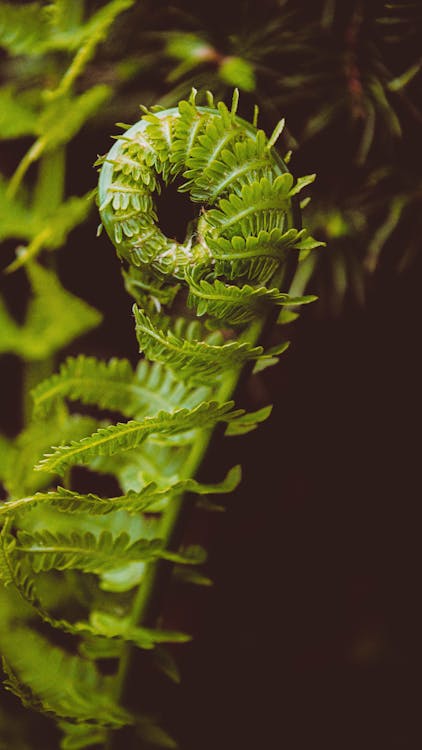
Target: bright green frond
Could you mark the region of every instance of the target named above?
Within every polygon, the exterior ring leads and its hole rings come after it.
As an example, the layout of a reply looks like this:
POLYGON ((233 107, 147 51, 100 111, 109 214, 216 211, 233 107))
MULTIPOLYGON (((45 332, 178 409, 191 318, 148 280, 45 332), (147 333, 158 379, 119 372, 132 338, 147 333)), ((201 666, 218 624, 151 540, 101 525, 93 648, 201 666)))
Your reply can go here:
POLYGON ((103 362, 91 357, 80 356, 76 358, 69 358, 61 365, 60 372, 40 384, 33 392, 35 415, 47 416, 62 399, 78 400, 86 404, 93 404, 105 409, 117 411, 129 417, 139 416, 182 406, 187 407, 195 406, 207 397, 206 389, 196 389, 183 385, 158 363, 152 364, 142 359, 135 373, 127 360, 112 359, 108 362, 103 362))
POLYGON ((166 332, 160 330, 154 322, 143 312, 134 305, 134 311, 136 322, 136 332, 141 351, 150 359, 161 362, 171 368, 175 376, 183 380, 199 383, 215 382, 215 378, 223 372, 239 366, 245 362, 259 357, 262 353, 262 347, 252 347, 248 344, 234 341, 221 345, 215 345, 202 341, 190 341, 178 336, 170 330, 166 332))
POLYGON ((102 726, 117 727, 131 722, 129 715, 114 703, 112 696, 112 679, 101 676, 92 662, 70 654, 62 649, 52 645, 42 636, 27 628, 18 627, 2 639, 2 648, 9 670, 8 688, 28 705, 48 714, 77 722, 88 722, 102 726), (28 700, 29 694, 32 700, 28 700))
POLYGON ((129 536, 124 532, 115 538, 108 532, 103 532, 98 536, 88 532, 80 535, 77 531, 66 533, 42 530, 34 532, 18 531, 16 544, 13 549, 13 556, 23 557, 29 560, 32 569, 37 573, 55 570, 77 569, 98 574, 116 567, 121 564, 149 560, 159 555, 162 547, 160 540, 140 540, 132 544, 129 536))
POLYGON ((197 428, 205 428, 210 427, 220 421, 229 421, 239 415, 238 411, 232 412, 233 401, 222 404, 215 402, 204 402, 192 409, 179 409, 173 412, 160 412, 154 416, 145 417, 142 421, 131 421, 102 428, 90 436, 79 441, 74 441, 70 444, 58 447, 53 453, 47 454, 45 458, 36 465, 38 470, 61 474, 68 466, 87 463, 94 457, 104 455, 109 456, 121 451, 130 450, 140 444, 151 435, 159 433, 170 435, 188 431, 197 428))
POLYGON ((153 482, 149 482, 139 491, 130 491, 126 494, 118 497, 104 498, 94 494, 82 494, 60 487, 53 491, 39 492, 31 496, 10 501, 0 504, 0 517, 12 515, 16 513, 31 509, 39 505, 49 505, 64 513, 88 513, 95 516, 123 510, 130 514, 136 514, 151 509, 163 500, 168 500, 177 495, 188 492, 200 495, 229 493, 235 489, 240 480, 241 474, 240 467, 236 466, 230 471, 222 482, 218 484, 205 484, 190 478, 167 483, 162 487, 153 482))
POLYGON ((313 301, 315 297, 290 298, 288 294, 281 293, 277 288, 269 289, 263 286, 257 287, 246 285, 240 287, 227 284, 219 280, 210 281, 201 277, 205 269, 197 267, 190 273, 186 273, 186 277, 189 284, 188 304, 195 308, 198 316, 206 314, 232 325, 242 325, 248 322, 261 313, 271 305, 282 306, 302 304, 313 301))

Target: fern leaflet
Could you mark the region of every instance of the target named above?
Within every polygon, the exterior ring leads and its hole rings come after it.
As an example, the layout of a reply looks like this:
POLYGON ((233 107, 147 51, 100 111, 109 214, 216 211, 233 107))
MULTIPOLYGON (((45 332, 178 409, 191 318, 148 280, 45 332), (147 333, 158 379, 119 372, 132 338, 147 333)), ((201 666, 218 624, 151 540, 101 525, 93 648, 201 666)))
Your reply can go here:
POLYGON ((61 474, 68 466, 87 463, 93 458, 99 455, 110 456, 117 452, 129 450, 140 444, 152 434, 159 433, 170 435, 201 427, 203 429, 211 427, 220 421, 230 421, 238 416, 241 411, 232 411, 233 401, 222 404, 215 402, 204 402, 192 409, 179 409, 173 412, 160 412, 156 415, 146 417, 140 422, 132 420, 126 423, 121 423, 100 429, 90 436, 78 441, 74 441, 69 445, 59 447, 37 464, 36 469, 61 474))

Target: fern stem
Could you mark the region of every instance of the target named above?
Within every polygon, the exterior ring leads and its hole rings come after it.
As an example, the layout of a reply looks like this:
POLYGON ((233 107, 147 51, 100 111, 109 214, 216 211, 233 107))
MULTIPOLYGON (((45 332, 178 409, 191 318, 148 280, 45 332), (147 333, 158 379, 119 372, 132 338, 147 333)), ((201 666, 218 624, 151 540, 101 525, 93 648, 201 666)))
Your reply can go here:
MULTIPOLYGON (((157 560, 148 564, 144 577, 135 597, 131 615, 131 624, 146 627, 153 627, 159 615, 163 598, 173 564, 165 560, 157 560)), ((182 494, 171 501, 167 510, 163 516, 160 536, 163 540, 166 549, 176 551, 181 541, 186 518, 192 507, 192 501, 182 494)), ((132 677, 135 671, 134 662, 134 647, 130 644, 125 644, 120 658, 116 681, 116 699, 123 706, 128 706, 132 677)), ((215 429, 211 428, 202 431, 192 448, 181 473, 181 478, 190 478, 196 475, 204 459, 215 429)), ((222 403, 231 399, 238 385, 241 374, 245 366, 230 371, 217 393, 216 400, 222 403)), ((260 338, 267 320, 264 316, 252 322, 238 340, 254 346, 260 338)), ((122 750, 120 730, 108 733, 104 750, 122 750)), ((280 283, 280 278, 273 278, 276 284, 280 283)))

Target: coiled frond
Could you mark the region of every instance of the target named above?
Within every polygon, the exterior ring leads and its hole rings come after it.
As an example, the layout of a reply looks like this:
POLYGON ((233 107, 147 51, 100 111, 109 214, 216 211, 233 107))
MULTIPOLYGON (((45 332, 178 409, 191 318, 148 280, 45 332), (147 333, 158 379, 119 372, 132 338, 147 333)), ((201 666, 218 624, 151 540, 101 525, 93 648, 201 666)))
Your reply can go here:
POLYGON ((178 108, 148 113, 119 139, 104 162, 99 183, 99 204, 103 222, 120 256, 137 269, 139 283, 144 268, 150 284, 152 271, 160 281, 172 277, 186 283, 193 269, 204 263, 214 275, 235 279, 240 273, 253 283, 266 284, 286 259, 280 248, 296 246, 307 234, 294 225, 295 195, 315 178, 313 174, 295 181, 273 148, 282 126, 281 122, 270 139, 261 131, 236 116, 237 100, 235 95, 231 112, 222 101, 215 108, 198 106, 193 98, 179 103, 178 108), (185 179, 178 191, 187 193, 191 201, 204 204, 195 227, 189 229, 185 242, 166 237, 160 229, 154 204, 154 195, 173 180, 181 177, 185 179), (247 254, 236 259, 227 254, 223 264, 219 257, 222 242, 241 237, 256 251, 253 261, 247 254))
MULTIPOLYGON (((34 634, 20 653, 17 645, 25 634, 4 643, 9 687, 28 705, 57 717, 66 736, 61 746, 69 750, 107 742, 107 733, 132 722, 146 744, 171 741, 152 719, 135 717, 114 702, 124 682, 125 662, 122 658, 118 677, 102 677, 93 660, 120 658, 132 646, 154 652, 161 643, 183 643, 191 636, 157 626, 148 613, 148 597, 154 596, 155 573, 174 565, 177 581, 209 586, 209 577, 191 567, 203 564, 207 553, 200 547, 186 548, 180 536, 181 517, 200 496, 206 509, 219 509, 206 496, 232 492, 240 481, 240 467, 234 467, 219 484, 194 478, 216 424, 225 423, 225 435, 242 435, 254 429, 270 415, 270 405, 247 414, 230 400, 243 367, 248 363, 257 370, 273 364, 289 344, 284 340, 266 351, 258 342, 269 312, 312 302, 314 296, 296 297, 280 289, 290 252, 295 262, 319 245, 301 228, 297 193, 314 179, 313 174, 296 181, 273 148, 284 124, 281 120, 270 137, 237 116, 238 95, 235 90, 231 109, 208 96, 207 106, 196 105, 195 94, 172 109, 150 108, 136 125, 125 130, 101 164, 98 198, 102 220, 122 262, 126 288, 136 301, 133 309, 136 335, 142 357, 136 369, 128 360, 114 358, 106 362, 88 356, 68 357, 57 372, 33 388, 34 419, 11 448, 7 440, 2 472, 10 497, 0 505, 0 577, 7 587, 13 586, 31 613, 70 638, 77 638, 80 656, 71 656, 34 634), (176 180, 182 193, 198 206, 198 219, 190 222, 184 242, 163 233, 155 198, 176 180), (86 492, 84 484, 94 472, 112 477, 119 487, 103 498, 101 490, 86 492), (106 411, 105 419, 69 414, 82 405, 106 411), (84 612, 77 621, 66 614, 77 598, 84 612), (46 677, 37 675, 47 654, 49 661, 46 677), (128 419, 110 425, 111 411, 128 419), (26 646, 40 650, 31 660, 26 646), (56 476, 63 476, 63 487, 53 485, 56 476), (87 594, 80 580, 88 574, 87 594), (65 603, 65 617, 56 611, 65 603)), ((56 329, 53 314, 51 338, 63 344, 63 331, 56 329)), ((49 281, 48 273, 31 266, 39 283, 49 281)), ((13 331, 6 315, 6 335, 13 341, 13 331)), ((167 655, 165 672, 175 673, 167 655)), ((130 0, 114 0, 120 8, 130 0)), ((34 348, 45 346, 40 336, 34 348)))
POLYGON ((311 295, 297 298, 281 293, 277 288, 269 289, 265 286, 255 287, 247 284, 240 287, 227 284, 217 279, 212 282, 202 278, 203 269, 198 265, 187 277, 189 288, 188 304, 195 308, 198 316, 207 314, 231 325, 242 325, 248 322, 258 315, 264 309, 272 304, 279 306, 292 306, 304 304, 314 301, 315 297, 311 295))

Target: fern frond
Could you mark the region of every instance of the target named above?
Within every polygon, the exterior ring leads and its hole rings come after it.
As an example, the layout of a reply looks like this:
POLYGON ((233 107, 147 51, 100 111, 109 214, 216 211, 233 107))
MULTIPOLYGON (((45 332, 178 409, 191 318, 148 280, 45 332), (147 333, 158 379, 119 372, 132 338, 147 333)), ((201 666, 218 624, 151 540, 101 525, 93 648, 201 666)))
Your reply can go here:
MULTIPOLYGON (((217 158, 207 165, 202 174, 196 174, 193 181, 192 190, 201 194, 207 193, 207 202, 213 204, 217 198, 230 192, 238 193, 244 184, 256 182, 265 177, 269 179, 274 178, 277 174, 271 155, 266 147, 267 141, 264 131, 259 130, 252 136, 250 135, 242 140, 231 140, 220 152, 217 158)), ((187 170, 185 176, 190 176, 193 170, 187 170)))
POLYGON ((165 183, 168 181, 171 169, 171 165, 169 159, 169 154, 171 153, 174 136, 174 129, 175 123, 173 118, 162 118, 153 113, 145 114, 143 119, 147 122, 146 133, 153 150, 150 153, 150 159, 147 163, 153 163, 156 172, 161 175, 165 183), (152 161, 152 154, 155 156, 152 161))
POLYGON ((67 534, 59 532, 55 533, 47 530, 41 530, 34 532, 18 531, 16 544, 13 549, 14 556, 23 556, 28 559, 33 570, 37 573, 55 570, 77 569, 98 574, 111 569, 123 563, 145 561, 158 556, 162 548, 161 540, 140 540, 132 544, 127 533, 123 533, 115 538, 108 532, 102 532, 98 537, 90 533, 80 534, 76 532, 71 532, 67 534))
POLYGON ((42 4, 37 2, 28 3, 22 6, 17 5, 14 3, 0 2, 0 45, 13 54, 17 55, 26 54, 38 54, 43 51, 46 36, 48 36, 48 22, 42 4))
POLYGON ((50 356, 76 338, 99 324, 101 320, 101 314, 82 300, 64 289, 54 273, 35 263, 29 263, 27 269, 34 295, 30 301, 24 326, 19 326, 0 309, 0 313, 6 322, 4 331, 0 330, 0 351, 6 351, 17 354, 27 361, 44 359, 50 356))
POLYGON ((191 148, 186 164, 184 176, 188 181, 181 188, 182 192, 189 191, 192 200, 196 202, 208 201, 208 188, 211 178, 209 177, 206 185, 202 184, 202 179, 205 174, 210 175, 222 152, 231 142, 245 139, 245 133, 236 120, 223 105, 220 110, 206 125, 205 132, 198 137, 196 145, 191 148))
POLYGON ((196 315, 201 316, 206 313, 215 318, 232 325, 241 325, 247 323, 271 305, 281 306, 286 305, 299 305, 314 301, 317 298, 312 295, 294 298, 280 292, 277 288, 269 289, 263 286, 259 287, 254 287, 247 285, 240 287, 226 284, 218 279, 212 281, 202 278, 204 270, 197 266, 192 272, 186 272, 186 276, 189 286, 188 304, 196 309, 196 315))
POLYGON ((11 532, 12 522, 11 518, 6 518, 5 522, 0 531, 0 579, 2 583, 6 587, 13 584, 16 590, 24 601, 32 607, 37 607, 39 603, 35 588, 35 582, 26 560, 15 559, 14 553, 16 545, 16 536, 11 532))
POLYGON ((158 363, 152 364, 142 359, 135 373, 127 360, 112 359, 108 362, 103 362, 91 357, 80 356, 76 358, 68 358, 62 365, 59 372, 37 386, 32 393, 34 404, 34 417, 47 416, 62 399, 78 400, 85 404, 93 404, 105 409, 117 411, 129 417, 139 416, 161 410, 168 410, 182 406, 191 408, 207 397, 207 389, 195 389, 183 385, 158 363))
POLYGON ((39 228, 38 224, 26 201, 21 197, 15 196, 12 200, 8 194, 6 182, 0 174, 0 240, 11 238, 15 239, 18 238, 27 240, 31 240, 39 228))
POLYGON ((90 417, 75 415, 63 417, 58 415, 55 419, 51 418, 48 423, 40 421, 35 421, 29 424, 17 438, 10 449, 8 461, 5 470, 3 480, 8 491, 12 497, 21 497, 26 494, 34 492, 50 484, 55 475, 45 475, 35 472, 32 468, 42 456, 52 445, 62 440, 76 440, 88 435, 97 427, 98 422, 90 417))
POLYGON ((194 383, 206 383, 223 372, 239 366, 249 360, 258 358, 262 353, 262 347, 252 347, 247 343, 241 343, 234 341, 218 346, 202 341, 191 341, 181 338, 171 331, 164 332, 142 311, 135 305, 134 310, 136 322, 136 333, 141 352, 145 353, 148 358, 162 363, 170 367, 176 377, 194 383))
POLYGON ((0 139, 10 139, 35 134, 35 124, 37 113, 32 102, 29 97, 19 93, 11 86, 9 85, 0 87, 0 139))
POLYGON ((9 676, 13 673, 14 679, 9 682, 7 687, 25 702, 44 713, 79 723, 85 722, 107 727, 116 727, 132 723, 132 719, 126 711, 116 705, 112 697, 112 678, 101 676, 92 662, 69 654, 62 649, 52 645, 42 636, 27 628, 18 627, 2 638, 2 649, 9 668, 9 676), (29 694, 32 700, 28 701, 29 694))
POLYGON ((60 25, 57 29, 57 24, 60 18, 60 13, 53 14, 53 33, 51 47, 60 46, 61 39, 65 36, 65 48, 69 49, 73 45, 77 50, 76 54, 57 87, 51 95, 60 98, 71 89, 74 82, 82 73, 93 56, 97 47, 107 36, 108 31, 117 16, 132 5, 135 0, 111 0, 93 14, 82 27, 75 29, 76 33, 72 35, 66 35, 60 34, 60 25), (74 37, 68 40, 68 36, 74 37))
POLYGON ((153 648, 155 644, 166 643, 182 643, 191 640, 191 636, 187 634, 176 631, 164 630, 157 628, 151 628, 137 627, 132 624, 129 618, 117 617, 107 612, 95 611, 91 613, 91 623, 96 633, 108 638, 122 638, 123 640, 132 642, 142 648, 153 648))
POLYGON ((226 198, 221 198, 218 203, 219 208, 210 210, 207 214, 207 221, 218 230, 219 234, 230 238, 237 235, 245 237, 256 236, 262 231, 270 232, 274 229, 283 230, 289 205, 290 190, 293 184, 293 176, 289 173, 276 176, 274 180, 264 177, 251 184, 244 184, 239 195, 232 193, 226 198))
POLYGON ((240 481, 241 475, 240 466, 235 466, 228 473, 224 480, 217 484, 205 484, 190 478, 166 483, 162 486, 158 486, 155 482, 149 482, 139 491, 128 491, 125 495, 111 498, 103 498, 92 493, 82 494, 60 487, 54 491, 40 492, 28 497, 10 501, 0 504, 0 517, 6 517, 25 510, 30 510, 39 505, 47 505, 65 513, 88 513, 93 516, 104 515, 117 511, 123 510, 130 514, 137 514, 146 510, 150 510, 160 502, 186 492, 202 495, 230 493, 235 489, 240 481))
POLYGON ((86 122, 100 109, 111 94, 110 88, 104 84, 98 84, 79 95, 59 100, 53 99, 40 116, 36 125, 37 132, 39 136, 37 154, 37 158, 44 152, 69 142, 79 131, 86 122))
POLYGON ((126 291, 134 298, 138 305, 144 309, 160 312, 162 304, 167 306, 172 304, 180 288, 179 284, 165 282, 163 279, 156 278, 152 273, 148 273, 145 267, 142 270, 135 267, 130 267, 128 272, 123 271, 126 291))
POLYGON ((10 532, 10 521, 7 520, 0 532, 0 580, 3 586, 8 586, 14 581, 13 568, 11 567, 9 553, 16 542, 10 532))
POLYGON ((38 385, 32 392, 34 407, 34 417, 46 417, 62 399, 79 400, 85 404, 95 404, 102 408, 120 411, 124 414, 133 415, 133 410, 131 402, 134 398, 134 373, 128 360, 111 359, 108 363, 100 361, 93 357, 86 357, 81 355, 75 358, 70 357, 60 366, 60 371, 38 385))
POLYGON ((69 722, 59 721, 59 727, 63 734, 60 746, 60 750, 81 750, 84 748, 90 748, 103 745, 107 737, 107 730, 101 727, 91 725, 82 723, 77 724, 73 724, 69 722))
POLYGON ((170 156, 170 161, 172 162, 171 173, 179 174, 184 171, 192 152, 192 149, 196 146, 198 138, 201 134, 206 126, 208 121, 207 117, 200 114, 197 109, 191 102, 185 101, 180 101, 178 105, 179 117, 176 121, 174 128, 174 136, 172 150, 170 156))
POLYGON ((284 231, 279 228, 274 228, 270 231, 262 230, 256 235, 248 235, 247 237, 236 235, 226 238, 222 236, 216 237, 208 233, 207 242, 212 252, 215 262, 214 271, 216 275, 223 275, 232 280, 244 277, 254 282, 263 284, 269 281, 279 266, 286 260, 288 249, 311 249, 325 244, 307 236, 307 230, 291 228, 284 231))
POLYGON ((172 444, 161 445, 157 449, 157 444, 151 441, 145 441, 134 449, 111 456, 99 456, 89 461, 88 467, 92 470, 100 473, 111 474, 115 476, 123 493, 136 492, 141 492, 148 483, 154 482, 161 488, 169 485, 176 477, 180 476, 192 442, 193 437, 190 444, 180 445, 175 449, 172 444))
POLYGON ((192 409, 179 409, 173 412, 160 412, 154 416, 147 416, 141 421, 131 421, 110 426, 106 428, 101 428, 90 436, 79 441, 72 441, 70 445, 59 446, 53 453, 47 455, 35 468, 42 471, 52 472, 61 474, 67 467, 76 464, 85 464, 95 457, 103 455, 110 456, 117 452, 129 450, 140 444, 152 434, 159 433, 170 435, 198 428, 208 428, 220 421, 230 421, 238 416, 239 411, 232 411, 233 401, 222 404, 215 402, 204 402, 192 409))

